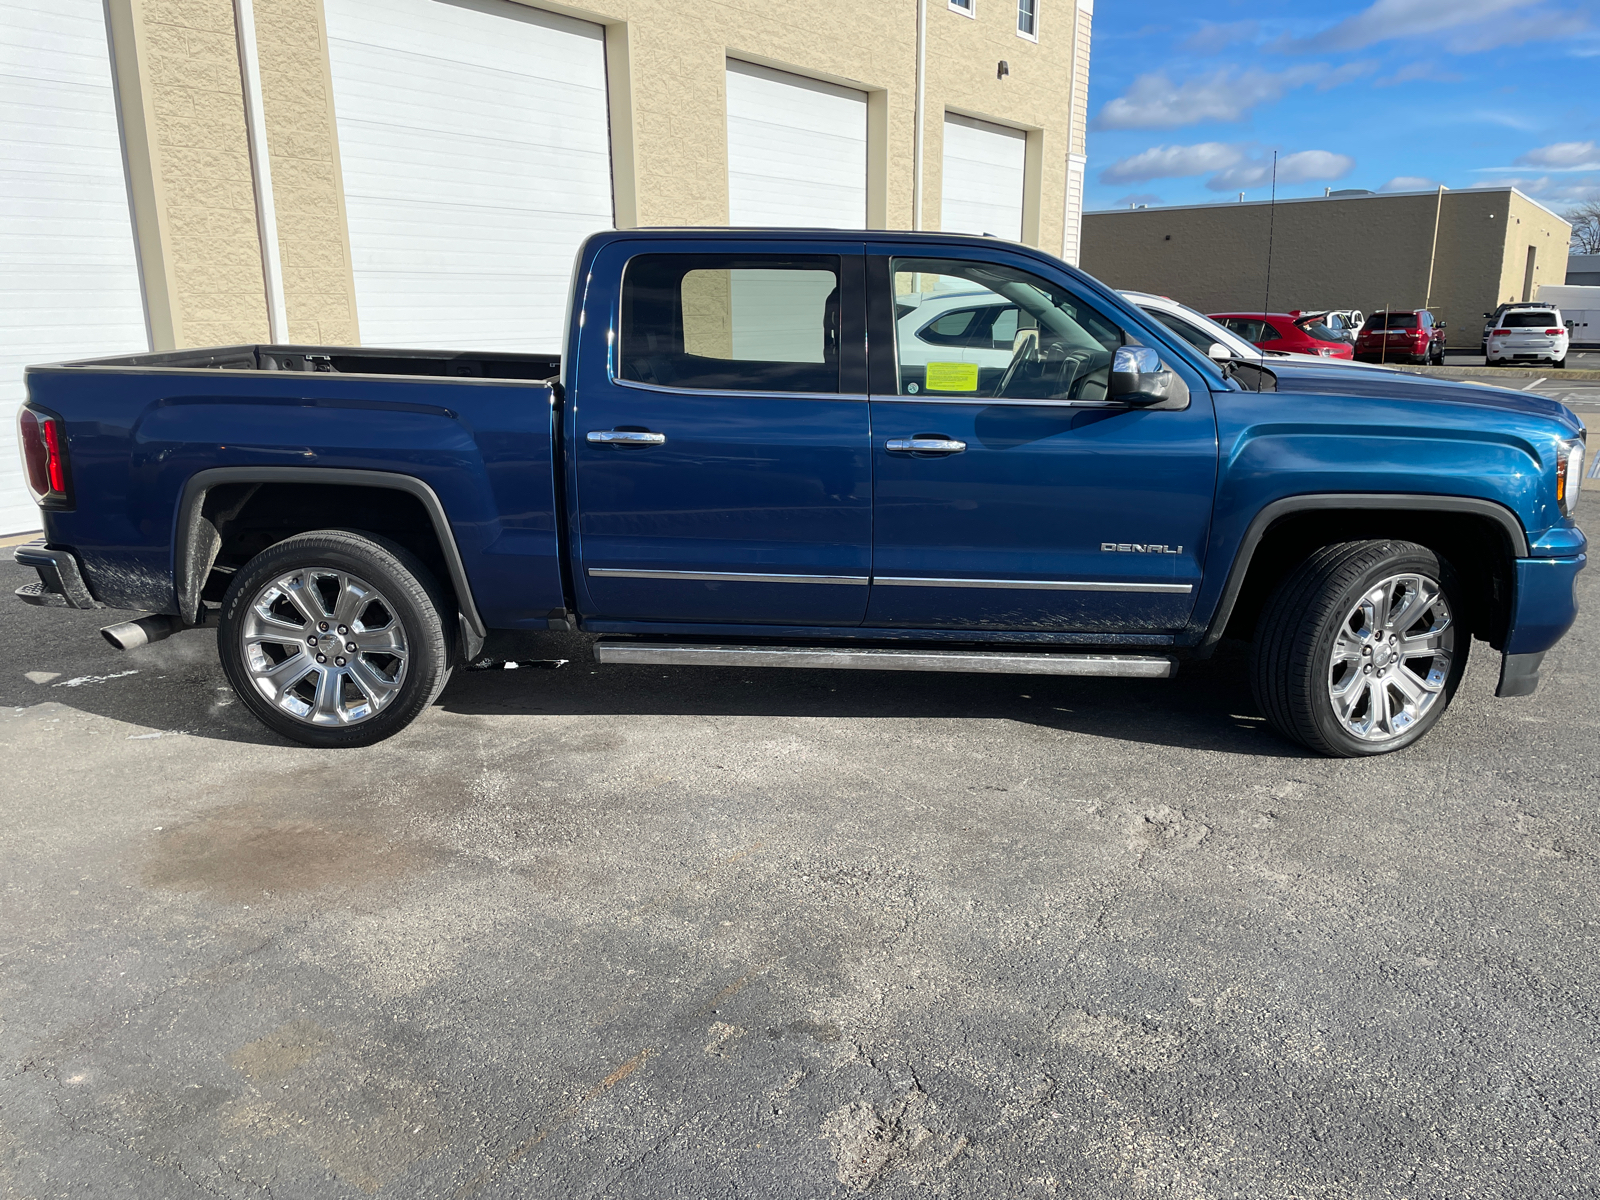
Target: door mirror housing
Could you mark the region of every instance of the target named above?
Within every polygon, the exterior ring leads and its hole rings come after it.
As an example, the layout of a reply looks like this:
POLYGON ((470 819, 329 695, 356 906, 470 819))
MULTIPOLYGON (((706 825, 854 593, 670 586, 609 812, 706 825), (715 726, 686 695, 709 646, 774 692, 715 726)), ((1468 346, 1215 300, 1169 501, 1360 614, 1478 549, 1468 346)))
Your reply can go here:
POLYGON ((1115 351, 1110 378, 1110 400, 1137 407, 1186 408, 1189 400, 1188 388, 1180 376, 1163 364, 1157 351, 1150 347, 1124 346, 1115 351))
POLYGON ((1210 359, 1219 363, 1232 361, 1234 353, 1222 342, 1213 342, 1207 350, 1207 354, 1210 359))

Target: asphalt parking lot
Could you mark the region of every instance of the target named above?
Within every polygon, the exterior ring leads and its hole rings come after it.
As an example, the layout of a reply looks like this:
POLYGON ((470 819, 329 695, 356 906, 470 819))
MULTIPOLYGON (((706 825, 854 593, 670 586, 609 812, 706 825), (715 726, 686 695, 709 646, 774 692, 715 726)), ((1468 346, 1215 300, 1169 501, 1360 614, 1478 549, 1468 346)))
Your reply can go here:
POLYGON ((8 599, 23 572, 0 562, 0 731, 8 777, 0 856, 0 1186, 7 1197, 849 1197, 1593 1197, 1600 1172, 1600 896, 1594 888, 1600 787, 1600 575, 1580 576, 1584 612, 1530 699, 1494 701, 1496 658, 1481 645, 1450 715, 1420 746, 1371 762, 1312 759, 1266 730, 1251 704, 1238 647, 1167 682, 596 667, 573 638, 530 638, 498 648, 509 657, 572 659, 563 668, 459 673, 437 707, 401 736, 368 751, 316 752, 276 740, 234 704, 203 630, 122 656, 98 640, 99 615, 27 608, 8 599))

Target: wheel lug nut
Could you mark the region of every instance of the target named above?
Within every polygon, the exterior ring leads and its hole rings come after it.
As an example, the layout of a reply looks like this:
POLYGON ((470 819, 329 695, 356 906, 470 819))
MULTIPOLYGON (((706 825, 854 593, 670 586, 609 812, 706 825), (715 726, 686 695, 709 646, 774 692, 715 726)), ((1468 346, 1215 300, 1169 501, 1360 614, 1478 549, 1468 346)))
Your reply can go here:
POLYGON ((318 663, 326 663, 327 660, 325 654, 319 654, 315 657, 318 663))
POLYGON ((322 631, 326 632, 329 628, 329 624, 326 622, 320 622, 318 628, 322 631))
POLYGON ((340 625, 338 628, 338 633, 342 636, 348 634, 348 628, 344 625, 340 625))
POLYGON ((335 665, 341 667, 345 666, 346 662, 345 658, 341 657, 335 658, 335 665))
POLYGON ((1370 664, 1366 664, 1363 669, 1364 673, 1370 673, 1374 669, 1370 664))
POLYGON ((314 635, 312 635, 307 638, 307 644, 315 647, 318 643, 318 638, 314 635))
POLYGON ((346 647, 347 651, 353 654, 357 649, 355 642, 349 642, 346 647))
POLYGON ((1371 646, 1366 646, 1368 647, 1363 647, 1362 654, 1370 656, 1372 652, 1371 646))

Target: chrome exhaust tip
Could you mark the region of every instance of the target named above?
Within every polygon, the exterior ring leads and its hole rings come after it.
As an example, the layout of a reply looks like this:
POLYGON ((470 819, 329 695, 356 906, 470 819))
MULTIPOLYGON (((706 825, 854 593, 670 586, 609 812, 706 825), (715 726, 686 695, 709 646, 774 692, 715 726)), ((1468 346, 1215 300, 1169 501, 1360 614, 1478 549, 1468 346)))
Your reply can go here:
POLYGON ((120 650, 131 650, 163 640, 183 628, 177 617, 157 614, 105 627, 100 632, 110 645, 120 650))

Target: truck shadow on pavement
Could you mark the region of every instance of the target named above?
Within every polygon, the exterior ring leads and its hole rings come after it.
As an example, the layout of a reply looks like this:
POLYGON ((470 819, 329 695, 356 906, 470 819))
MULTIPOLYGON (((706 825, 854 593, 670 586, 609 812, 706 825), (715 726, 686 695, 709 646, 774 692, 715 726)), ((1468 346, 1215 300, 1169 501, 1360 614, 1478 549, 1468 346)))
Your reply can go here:
POLYGON ((560 669, 458 671, 437 704, 447 712, 464 715, 597 716, 690 716, 993 720, 1019 721, 1062 732, 1188 749, 1289 758, 1315 757, 1272 732, 1256 709, 1247 681, 1248 645, 1226 641, 1210 661, 1183 664, 1172 681, 841 670, 604 666, 591 662, 585 639, 552 635, 510 635, 490 641, 486 656, 526 660, 568 659, 560 669))
MULTIPOLYGON (((1173 681, 811 670, 757 670, 600 666, 578 657, 556 670, 457 671, 434 708, 468 716, 688 716, 1018 721, 1065 733, 1194 750, 1288 758, 1311 755, 1273 733, 1256 711, 1245 676, 1246 650, 1229 646, 1211 662, 1185 664, 1173 681)), ((207 659, 177 664, 155 660, 156 646, 146 655, 126 654, 83 676, 6 687, 0 702, 13 708, 55 700, 78 710, 155 730, 254 745, 291 745, 259 724, 232 694, 206 638, 207 659)), ((431 715, 424 712, 414 728, 426 725, 431 715)))

